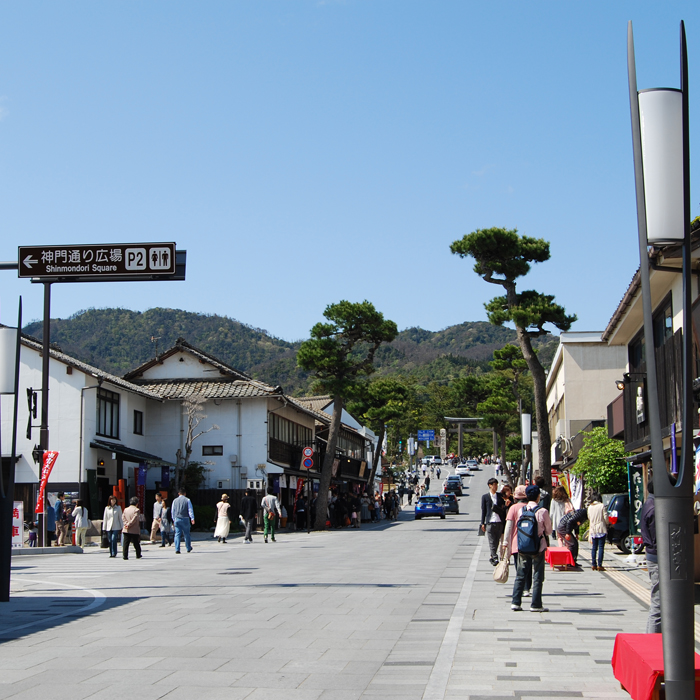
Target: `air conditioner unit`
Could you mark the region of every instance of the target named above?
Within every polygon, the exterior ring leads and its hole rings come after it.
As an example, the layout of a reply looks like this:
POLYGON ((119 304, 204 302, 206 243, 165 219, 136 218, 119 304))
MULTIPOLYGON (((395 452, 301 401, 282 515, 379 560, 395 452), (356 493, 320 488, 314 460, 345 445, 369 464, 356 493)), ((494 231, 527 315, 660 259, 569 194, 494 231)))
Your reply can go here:
POLYGON ((224 479, 222 480, 218 480, 217 483, 217 489, 229 489, 230 487, 230 479, 224 479))

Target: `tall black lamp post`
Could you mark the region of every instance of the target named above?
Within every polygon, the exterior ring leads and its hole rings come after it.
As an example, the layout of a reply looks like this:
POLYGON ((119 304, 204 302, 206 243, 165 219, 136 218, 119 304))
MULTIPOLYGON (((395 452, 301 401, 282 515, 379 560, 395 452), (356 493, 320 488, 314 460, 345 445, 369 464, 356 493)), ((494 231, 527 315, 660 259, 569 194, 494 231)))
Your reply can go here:
POLYGON ((647 418, 649 424, 654 480, 656 534, 657 538, 666 697, 670 700, 694 700, 694 660, 693 429, 691 291, 690 198, 687 53, 684 23, 680 25, 681 60, 681 89, 659 88, 637 91, 632 24, 628 24, 628 68, 635 174, 646 360, 647 418), (648 245, 680 244, 682 248, 683 312, 682 451, 677 481, 674 485, 669 478, 661 434, 649 271, 648 245))

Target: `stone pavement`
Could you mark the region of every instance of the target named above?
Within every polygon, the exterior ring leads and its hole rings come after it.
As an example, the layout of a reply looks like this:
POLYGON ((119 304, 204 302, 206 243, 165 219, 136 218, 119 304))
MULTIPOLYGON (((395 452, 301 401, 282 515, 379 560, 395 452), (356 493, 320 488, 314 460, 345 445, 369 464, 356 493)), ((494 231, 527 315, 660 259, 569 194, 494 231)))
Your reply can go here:
POLYGON ((356 530, 279 535, 277 543, 245 545, 239 538, 221 546, 214 541, 196 543, 193 553, 176 556, 172 548, 146 547, 142 560, 109 559, 105 550, 90 547, 85 553, 14 558, 11 602, 0 606, 0 700, 82 699, 132 694, 140 700, 220 699, 347 700, 394 698, 437 700, 444 698, 628 698, 611 674, 610 659, 616 632, 643 632, 647 613, 643 602, 604 573, 546 571, 544 602, 550 613, 510 612, 510 594, 514 573, 506 586, 493 583, 485 537, 477 537, 480 498, 491 470, 469 477, 459 516, 416 521, 407 507, 397 521, 356 530))

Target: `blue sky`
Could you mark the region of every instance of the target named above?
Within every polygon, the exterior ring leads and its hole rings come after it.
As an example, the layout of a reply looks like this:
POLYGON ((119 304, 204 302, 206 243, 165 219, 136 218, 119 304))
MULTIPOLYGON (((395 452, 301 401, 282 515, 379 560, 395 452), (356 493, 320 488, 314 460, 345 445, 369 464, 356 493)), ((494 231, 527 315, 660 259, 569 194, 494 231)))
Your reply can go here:
MULTIPOLYGON (((521 285, 551 294, 580 319, 573 329, 598 331, 605 326, 638 265, 626 60, 626 24, 634 22, 639 87, 678 86, 678 21, 685 19, 690 44, 691 148, 700 108, 700 2, 499 2, 382 0, 227 2, 21 2, 0 4, 0 260, 16 260, 18 245, 174 240, 189 253, 186 283, 54 285, 52 317, 65 317, 87 307, 119 306, 139 310, 160 306, 227 315, 289 340, 305 337, 329 302, 368 299, 402 328, 416 325, 433 331, 462 321, 485 320, 483 303, 500 291, 474 275, 470 263, 449 254, 450 242, 479 227, 502 226, 551 241, 552 260, 536 267, 521 285)), ((0 321, 13 323, 19 294, 23 295, 26 320, 42 316, 42 289, 0 271, 0 321)), ((693 215, 700 213, 698 159, 693 163, 693 215)))

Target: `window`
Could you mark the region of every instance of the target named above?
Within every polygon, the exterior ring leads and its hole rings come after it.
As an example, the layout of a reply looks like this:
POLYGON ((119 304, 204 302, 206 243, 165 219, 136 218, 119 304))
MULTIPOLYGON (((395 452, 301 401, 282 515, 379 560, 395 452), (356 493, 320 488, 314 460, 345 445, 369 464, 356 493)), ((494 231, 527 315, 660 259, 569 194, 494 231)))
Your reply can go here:
POLYGON ((202 456, 223 456, 223 445, 209 445, 207 446, 202 446, 202 456))
POLYGON ((100 387, 97 390, 97 427, 96 434, 101 436, 119 439, 119 403, 120 397, 118 393, 109 391, 100 387))
POLYGON ((139 435, 143 435, 143 411, 134 410, 133 433, 139 435))
POLYGON ((287 419, 273 413, 268 413, 268 423, 269 437, 284 443, 299 446, 310 446, 313 441, 312 429, 293 422, 287 419))
MULTIPOLYGON (((655 348, 661 348, 673 335, 672 295, 669 293, 662 303, 658 306, 653 315, 653 326, 654 342, 655 348)), ((629 345, 628 348, 630 372, 635 373, 644 373, 646 370, 646 355, 645 346, 644 329, 642 328, 637 335, 629 345)))

